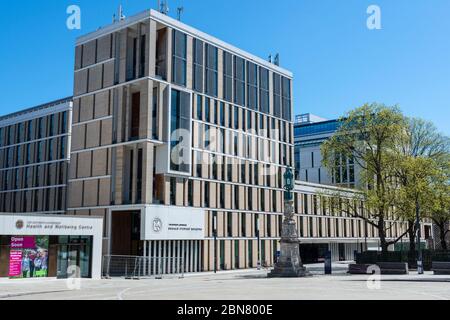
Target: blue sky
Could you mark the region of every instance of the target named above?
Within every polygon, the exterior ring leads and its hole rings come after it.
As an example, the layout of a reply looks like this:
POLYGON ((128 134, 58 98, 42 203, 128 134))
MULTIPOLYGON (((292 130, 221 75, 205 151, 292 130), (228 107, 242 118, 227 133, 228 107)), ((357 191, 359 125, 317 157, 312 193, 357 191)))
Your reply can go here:
MULTIPOLYGON (((271 0, 169 0, 170 15, 175 16, 177 6, 185 6, 183 21, 195 27, 263 58, 271 54, 280 53, 282 66, 293 71, 295 75, 295 113, 311 112, 327 118, 334 118, 366 102, 380 102, 391 105, 397 103, 406 114, 433 121, 441 131, 450 136, 450 0, 444 0, 271 0), (366 27, 367 7, 372 4, 379 5, 382 11, 382 30, 369 31, 366 27)), ((24 108, 71 95, 73 86, 74 42, 76 37, 109 23, 119 4, 123 4, 127 16, 156 5, 156 0, 83 0, 79 1, 71 0, 23 0, 9 2, 3 5, 0 33, 3 45, 0 51, 1 71, 0 75, 1 99, 0 114, 6 114, 24 108), (82 11, 82 28, 79 32, 66 29, 66 8, 72 4, 79 5, 82 11)))

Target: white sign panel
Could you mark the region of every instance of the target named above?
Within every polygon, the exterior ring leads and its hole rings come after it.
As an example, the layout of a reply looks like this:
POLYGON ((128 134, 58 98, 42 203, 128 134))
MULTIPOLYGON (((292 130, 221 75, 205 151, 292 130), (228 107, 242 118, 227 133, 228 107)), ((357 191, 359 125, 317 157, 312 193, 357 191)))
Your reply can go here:
POLYGON ((205 240, 205 213, 203 209, 181 207, 159 206, 147 206, 142 219, 142 240, 205 240))
POLYGON ((102 236, 103 221, 101 218, 97 219, 91 218, 79 218, 59 216, 43 216, 21 215, 0 215, 0 235, 37 235, 60 236, 68 235, 73 236, 102 236))
POLYGON ((103 230, 103 218, 93 218, 66 216, 38 215, 0 214, 0 235, 9 236, 38 236, 42 235, 51 236, 93 236, 92 253, 92 279, 101 279, 102 242, 103 230))

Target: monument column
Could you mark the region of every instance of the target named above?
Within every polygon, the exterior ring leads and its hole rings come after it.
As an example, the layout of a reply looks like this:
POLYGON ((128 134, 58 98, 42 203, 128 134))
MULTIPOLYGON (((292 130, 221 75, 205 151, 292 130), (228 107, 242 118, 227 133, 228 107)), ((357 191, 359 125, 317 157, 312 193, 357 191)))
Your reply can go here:
POLYGON ((284 175, 285 185, 284 190, 285 188, 284 198, 285 202, 284 213, 284 219, 282 228, 281 243, 281 254, 279 260, 275 265, 274 270, 267 276, 270 278, 305 277, 310 275, 306 270, 302 263, 300 255, 300 242, 298 237, 297 226, 294 217, 294 199, 293 195, 294 185, 294 177, 291 169, 288 169, 284 175))

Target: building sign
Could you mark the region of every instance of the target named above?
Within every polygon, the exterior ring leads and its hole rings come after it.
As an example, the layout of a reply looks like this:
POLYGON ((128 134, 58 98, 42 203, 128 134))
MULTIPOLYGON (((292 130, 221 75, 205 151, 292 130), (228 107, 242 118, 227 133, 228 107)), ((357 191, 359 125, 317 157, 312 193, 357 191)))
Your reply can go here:
POLYGON ((91 270, 92 278, 97 279, 101 279, 101 269, 103 234, 103 218, 99 217, 84 217, 60 215, 13 214, 5 213, 0 213, 0 235, 6 236, 10 236, 10 257, 6 256, 0 263, 9 263, 9 268, 5 273, 9 272, 9 276, 13 278, 44 277, 48 276, 48 268, 49 240, 51 236, 92 236, 92 259, 91 270))
POLYGON ((44 217, 38 216, 24 216, 4 215, 0 215, 0 234, 7 235, 28 235, 33 236, 37 235, 60 236, 66 235, 75 236, 93 235, 93 234, 98 232, 99 223, 98 223, 97 219, 87 219, 71 217, 54 217, 50 216, 44 217))
POLYGON ((48 273, 48 258, 49 236, 26 236, 22 237, 12 236, 11 239, 10 244, 9 277, 14 278, 24 278, 47 277, 48 273))
POLYGON ((205 215, 204 210, 195 208, 160 206, 147 206, 142 221, 142 240, 205 240, 205 215))
POLYGON ((10 251, 9 270, 9 277, 14 278, 21 277, 22 273, 22 259, 23 255, 22 254, 22 250, 12 250, 10 251))
POLYGON ((36 237, 32 236, 23 236, 19 237, 11 237, 11 241, 10 248, 13 249, 26 249, 35 248, 36 246, 36 237))

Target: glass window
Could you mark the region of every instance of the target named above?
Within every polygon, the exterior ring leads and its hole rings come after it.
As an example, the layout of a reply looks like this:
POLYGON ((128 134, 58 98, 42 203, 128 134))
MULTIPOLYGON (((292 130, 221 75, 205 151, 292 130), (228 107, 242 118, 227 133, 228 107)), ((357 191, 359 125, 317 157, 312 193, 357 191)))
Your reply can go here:
POLYGON ((24 136, 24 125, 23 123, 19 123, 17 127, 17 132, 16 139, 17 143, 23 142, 24 136))
POLYGON ((220 102, 220 126, 225 126, 225 104, 222 102, 220 102))
POLYGON ((38 139, 42 139, 44 136, 44 130, 45 130, 43 122, 43 118, 39 118, 38 121, 38 139))
POLYGON ((206 94, 216 97, 218 93, 218 49, 212 45, 206 44, 206 77, 205 81, 206 85, 206 94))
POLYGON ((173 32, 173 82, 177 84, 182 86, 186 86, 186 68, 187 38, 185 34, 179 31, 175 30, 173 32))
POLYGON ((267 69, 260 67, 259 72, 260 72, 259 77, 260 99, 260 111, 264 113, 269 113, 269 72, 267 69))
POLYGON ((28 121, 27 138, 27 141, 31 141, 32 140, 33 126, 33 120, 29 120, 31 121, 28 121))
POLYGON ((234 129, 239 129, 239 109, 238 107, 234 107, 234 129))
POLYGON ((60 159, 65 159, 66 157, 66 140, 64 136, 63 138, 61 138, 60 156, 60 159))
POLYGON ((247 62, 247 107, 251 108, 252 109, 256 109, 258 104, 258 68, 256 64, 249 62, 247 62))
POLYGON ((206 97, 205 100, 205 122, 210 122, 210 99, 206 97))
POLYGON ((234 102, 242 106, 244 105, 245 89, 245 60, 239 57, 234 57, 234 78, 235 82, 234 95, 234 102))
POLYGON ((67 111, 65 112, 63 112, 61 116, 61 131, 60 129, 61 134, 63 134, 67 133, 67 111))
POLYGON ((203 92, 203 76, 204 54, 204 44, 203 42, 199 40, 194 38, 193 43, 193 88, 194 90, 199 92, 203 92))
POLYGON ((282 99, 283 117, 285 120, 290 121, 292 120, 291 99, 291 80, 287 78, 283 77, 282 80, 282 99))
POLYGON ((197 95, 197 120, 203 120, 203 100, 201 95, 197 95))
POLYGON ((55 131, 54 128, 55 116, 53 113, 51 116, 50 114, 49 121, 49 136, 53 136, 55 131))
POLYGON ((159 133, 158 114, 158 88, 154 88, 153 90, 152 109, 152 137, 155 141, 159 139, 159 133))
POLYGON ((224 99, 229 102, 233 102, 232 97, 233 92, 232 88, 233 78, 233 58, 231 54, 227 52, 224 52, 223 62, 224 62, 223 70, 224 74, 224 84, 223 82, 224 88, 223 90, 224 94, 224 99))
POLYGON ((274 116, 281 118, 281 76, 277 74, 273 73, 273 90, 274 116))
POLYGON ((14 140, 13 135, 14 131, 14 127, 13 126, 9 126, 8 129, 8 141, 7 143, 8 145, 13 144, 14 140))
POLYGON ((191 134, 190 129, 190 111, 190 94, 176 90, 172 90, 171 105, 171 151, 169 156, 171 160, 170 165, 171 170, 188 173, 190 164, 190 150, 189 139, 191 134))

